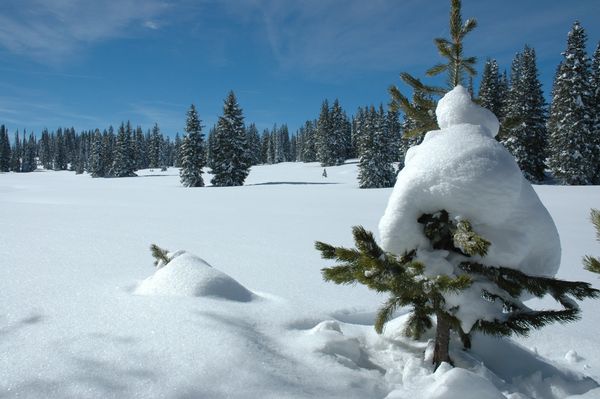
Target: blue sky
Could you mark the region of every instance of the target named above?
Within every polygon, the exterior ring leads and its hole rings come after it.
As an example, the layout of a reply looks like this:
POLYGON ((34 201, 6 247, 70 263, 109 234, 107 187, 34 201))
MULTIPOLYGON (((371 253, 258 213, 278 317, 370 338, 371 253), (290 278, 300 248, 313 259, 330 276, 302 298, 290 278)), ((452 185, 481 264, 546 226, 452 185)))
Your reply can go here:
MULTIPOLYGON (((387 86, 399 83, 398 73, 405 70, 421 76, 424 70, 440 60, 432 43, 434 37, 447 36, 449 0, 309 0, 299 1, 277 0, 93 0, 1 0, 0 5, 0 122, 13 129, 40 132, 43 127, 73 126, 78 130, 117 125, 124 119, 148 129, 156 121, 167 135, 182 132, 187 108, 194 102, 205 125, 213 125, 222 109, 222 102, 229 90, 234 89, 248 122, 255 122, 260 129, 285 122, 293 131, 305 121, 316 117, 323 99, 338 99, 350 115, 361 105, 388 101, 387 86)), ((509 69, 514 54, 528 44, 536 49, 541 77, 547 95, 570 28, 575 19, 580 20, 588 35, 588 48, 591 53, 600 39, 600 0, 494 0, 463 0, 463 18, 476 17, 480 25, 466 42, 466 54, 479 57, 479 71, 487 57, 497 58, 502 68, 509 69)))

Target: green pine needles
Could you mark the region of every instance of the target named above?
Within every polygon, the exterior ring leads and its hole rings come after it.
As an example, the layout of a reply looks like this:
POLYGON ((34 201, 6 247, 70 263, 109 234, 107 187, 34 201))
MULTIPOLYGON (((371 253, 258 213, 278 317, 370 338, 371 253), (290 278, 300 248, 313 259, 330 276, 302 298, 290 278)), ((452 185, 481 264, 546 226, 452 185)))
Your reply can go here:
POLYGON ((401 80, 409 86, 413 92, 412 102, 395 86, 391 86, 389 90, 392 100, 390 106, 395 110, 402 110, 413 125, 405 132, 405 137, 417 136, 431 130, 436 130, 438 126, 435 118, 435 110, 436 102, 434 97, 443 94, 460 84, 464 84, 465 75, 473 76, 477 74, 474 67, 476 63, 476 57, 465 57, 463 53, 463 43, 465 36, 477 27, 476 19, 468 19, 463 23, 461 13, 461 0, 451 0, 451 8, 449 24, 450 32, 450 39, 436 38, 434 42, 440 55, 447 61, 436 65, 425 72, 429 76, 436 76, 444 72, 448 74, 447 81, 448 87, 444 88, 426 85, 420 80, 405 72, 400 74, 401 80))
POLYGON ((458 306, 446 306, 446 294, 458 294, 478 283, 481 300, 501 305, 502 314, 479 319, 471 329, 494 335, 526 334, 532 329, 540 328, 552 322, 569 322, 579 319, 579 309, 573 299, 598 298, 600 292, 584 282, 572 282, 543 277, 531 276, 514 269, 484 265, 475 260, 483 258, 492 244, 474 231, 470 222, 465 220, 455 222, 444 209, 433 214, 424 214, 418 220, 433 249, 449 251, 453 254, 449 259, 454 259, 454 272, 448 275, 428 273, 426 264, 417 259, 417 249, 398 255, 386 252, 376 243, 372 233, 359 226, 352 228, 356 248, 335 247, 318 241, 315 245, 324 259, 334 260, 339 264, 322 269, 323 279, 339 284, 363 284, 379 293, 389 293, 389 298, 378 311, 375 321, 375 329, 379 334, 398 308, 410 307, 410 313, 403 334, 418 340, 433 324, 433 317, 436 317, 436 336, 433 360, 435 367, 445 361, 450 362, 449 352, 450 336, 452 332, 458 334, 465 348, 470 348, 470 333, 462 329, 458 306), (521 296, 526 293, 539 297, 550 295, 563 307, 559 310, 533 310, 522 303, 521 296))
MULTIPOLYGON (((600 273, 600 258, 595 258, 589 255, 584 257, 584 266, 586 270, 596 273, 600 273)), ((600 212, 596 209, 591 209, 591 219, 596 231, 596 237, 599 242, 600 240, 600 212)))
POLYGON ((162 248, 155 244, 151 244, 150 246, 150 250, 153 257, 155 259, 154 264, 155 268, 160 268, 164 266, 172 260, 168 257, 168 250, 162 248))

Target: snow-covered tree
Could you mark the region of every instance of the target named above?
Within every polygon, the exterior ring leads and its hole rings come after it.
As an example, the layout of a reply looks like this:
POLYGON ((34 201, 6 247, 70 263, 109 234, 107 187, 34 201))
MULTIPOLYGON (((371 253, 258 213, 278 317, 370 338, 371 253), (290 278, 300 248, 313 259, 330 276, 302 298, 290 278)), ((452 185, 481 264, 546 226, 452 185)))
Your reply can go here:
POLYGON ((4 125, 0 125, 0 172, 8 172, 10 169, 11 152, 9 136, 7 131, 4 125))
POLYGON ((512 66, 512 74, 511 85, 505 107, 507 123, 501 134, 500 140, 515 157, 525 177, 529 180, 536 183, 543 181, 544 176, 546 153, 546 105, 538 75, 535 52, 533 48, 526 46, 524 51, 516 56, 512 66))
POLYGON ((248 158, 250 159, 251 165, 257 165, 262 163, 261 150, 261 139, 257 128, 255 124, 251 123, 246 129, 247 143, 248 158))
POLYGON ((501 78, 498 67, 497 61, 493 59, 488 59, 485 63, 481 79, 481 81, 478 93, 478 100, 481 106, 490 110, 501 120, 503 116, 503 102, 505 93, 501 92, 501 78))
POLYGON ((305 121, 304 128, 303 142, 302 153, 302 162, 313 162, 317 161, 317 121, 305 121))
POLYGON ((360 132, 358 136, 358 148, 359 158, 358 171, 359 188, 376 188, 393 187, 395 180, 395 173, 390 155, 390 148, 392 148, 392 141, 388 134, 389 133, 386 127, 386 116, 381 106, 378 113, 372 105, 369 109, 364 112, 359 112, 361 120, 360 132))
POLYGON ((593 118, 591 132, 592 130, 592 136, 594 140, 593 163, 596 167, 592 183, 597 185, 600 184, 600 42, 599 42, 594 53, 592 61, 591 80, 591 89, 592 93, 591 106, 591 114, 593 118))
POLYGON ((187 187, 200 187, 204 186, 202 175, 206 160, 204 152, 204 142, 203 135, 201 131, 202 127, 198 114, 193 103, 187 113, 185 132, 186 132, 181 146, 180 153, 181 166, 180 175, 181 183, 187 187))
POLYGON ((24 133, 23 144, 22 160, 21 165, 21 172, 31 172, 37 169, 36 151, 36 143, 35 136, 31 132, 28 139, 26 136, 26 133, 24 133))
POLYGON ((549 145, 549 156, 548 163, 555 177, 565 184, 591 184, 598 168, 594 158, 596 141, 592 134, 592 125, 593 117, 591 110, 592 93, 590 86, 590 62, 586 52, 586 34, 579 22, 575 22, 568 36, 566 51, 563 54, 564 58, 561 63, 554 82, 550 115, 548 121, 549 145))
POLYGON ((132 134, 130 122, 128 120, 127 124, 121 123, 116 139, 115 148, 115 153, 111 168, 109 173, 111 177, 129 177, 136 176, 135 171, 135 161, 133 155, 133 151, 132 134))
POLYGON ((234 92, 232 90, 228 95, 224 102, 223 115, 219 117, 215 133, 215 144, 213 158, 212 172, 214 177, 211 181, 214 186, 238 186, 242 185, 249 172, 250 164, 247 154, 247 145, 242 111, 237 102, 234 92))
POLYGON ((530 330, 540 328, 552 322, 569 322, 578 319, 580 310, 573 299, 598 298, 600 293, 588 283, 564 281, 553 278, 560 263, 560 243, 557 230, 550 216, 529 184, 524 178, 513 156, 493 138, 499 131, 499 122, 491 112, 472 103, 468 91, 460 85, 440 99, 436 112, 441 131, 429 132, 422 144, 414 148, 405 168, 401 171, 379 226, 381 245, 376 242, 373 235, 361 227, 354 227, 353 232, 356 248, 350 249, 317 242, 316 247, 325 259, 337 260, 338 265, 322 269, 324 279, 339 284, 361 283, 376 291, 389 293, 390 297, 382 306, 375 320, 375 330, 380 333, 399 307, 410 306, 410 316, 405 325, 404 334, 417 338, 435 325, 435 339, 432 360, 436 368, 443 362, 451 362, 450 347, 452 333, 459 336, 465 348, 470 348, 470 332, 475 331, 493 335, 527 334, 530 330), (535 310, 523 302, 530 296, 541 297, 552 296, 562 308, 557 310, 535 310))

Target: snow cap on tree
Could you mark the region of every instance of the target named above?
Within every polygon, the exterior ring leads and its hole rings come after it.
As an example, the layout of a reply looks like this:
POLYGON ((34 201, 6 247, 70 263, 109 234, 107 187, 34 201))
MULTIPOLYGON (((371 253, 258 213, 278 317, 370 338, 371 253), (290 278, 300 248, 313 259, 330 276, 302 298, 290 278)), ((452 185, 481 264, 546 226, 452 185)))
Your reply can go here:
POLYGON ((440 100, 436 109, 436 116, 440 129, 448 128, 455 125, 464 124, 479 125, 485 128, 491 137, 495 137, 499 130, 499 122, 495 115, 487 109, 479 106, 471 101, 471 96, 467 89, 461 86, 457 86, 440 100))
POLYGON ((471 221, 476 232, 492 243, 485 258, 485 264, 506 266, 528 274, 540 276, 553 276, 558 269, 560 261, 560 243, 556 228, 548 212, 529 183, 523 176, 513 156, 493 138, 498 130, 498 119, 490 112, 471 102, 468 92, 464 87, 458 86, 440 100, 436 112, 442 130, 428 132, 421 145, 413 147, 407 153, 405 167, 398 175, 396 184, 379 227, 383 249, 398 255, 416 248, 424 251, 431 249, 431 244, 417 220, 422 214, 432 214, 445 209, 454 220, 465 219, 471 221))

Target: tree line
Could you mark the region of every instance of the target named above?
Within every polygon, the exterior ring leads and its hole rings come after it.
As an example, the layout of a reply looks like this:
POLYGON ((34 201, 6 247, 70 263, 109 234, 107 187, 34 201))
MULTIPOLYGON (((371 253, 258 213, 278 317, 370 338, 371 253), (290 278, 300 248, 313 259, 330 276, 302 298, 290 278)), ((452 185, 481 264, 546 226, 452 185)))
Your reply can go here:
MULTIPOLYGON (((412 99, 406 98, 394 85, 390 90, 392 97, 389 107, 369 105, 358 109, 350 118, 337 99, 323 101, 318 118, 308 120, 293 134, 285 123, 259 132, 255 124, 244 124, 242 111, 232 91, 226 99, 223 115, 205 137, 199 124, 194 145, 199 146, 193 157, 197 170, 208 166, 214 173, 232 166, 223 164, 235 148, 237 167, 245 170, 254 165, 287 162, 318 162, 324 167, 341 165, 348 159, 358 158, 358 181, 361 188, 391 187, 394 183, 396 173, 402 169, 405 152, 412 146, 421 142, 424 132, 437 128, 434 110, 437 98, 446 90, 426 85, 419 79, 405 73, 400 76, 412 89, 412 99), (228 129, 235 132, 224 137, 222 132, 228 129)), ((526 178, 535 183, 546 181, 549 172, 556 182, 563 184, 600 184, 600 43, 591 58, 586 52, 586 32, 576 21, 568 35, 567 47, 557 68, 549 105, 545 100, 537 66, 535 49, 527 46, 515 55, 509 73, 501 72, 497 60, 489 59, 485 62, 478 92, 472 97, 499 117, 502 132, 497 137, 515 157, 526 178)), ((122 123, 115 133, 113 127, 77 132, 72 128, 60 128, 52 132, 44 130, 39 138, 33 134, 15 132, 12 144, 7 129, 0 125, 0 171, 31 172, 41 165, 44 169, 86 171, 94 177, 114 177, 133 176, 136 170, 151 168, 182 167, 182 147, 185 141, 178 133, 173 140, 162 133, 157 123, 145 132, 128 121, 122 123)), ((463 62, 466 73, 474 74, 474 57, 464 57, 463 62)), ((448 64, 439 64, 427 71, 428 76, 444 71, 448 64)), ((445 50, 443 40, 437 43, 442 56, 445 50)))

